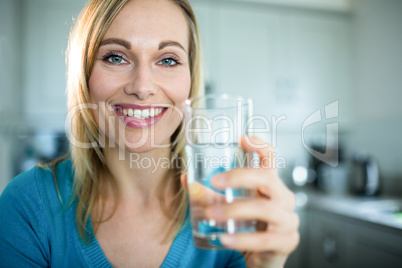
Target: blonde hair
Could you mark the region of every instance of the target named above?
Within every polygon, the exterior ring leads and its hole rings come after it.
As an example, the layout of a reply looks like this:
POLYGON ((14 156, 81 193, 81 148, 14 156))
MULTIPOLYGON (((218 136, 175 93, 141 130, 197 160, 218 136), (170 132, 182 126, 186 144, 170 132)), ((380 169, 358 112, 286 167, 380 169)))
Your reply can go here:
MULTIPOLYGON (((91 0, 84 8, 80 14, 71 32, 66 56, 67 66, 67 84, 68 106, 69 110, 84 106, 90 103, 88 83, 100 43, 113 20, 128 0, 91 0)), ((74 169, 74 194, 78 201, 76 216, 77 229, 84 242, 90 242, 93 233, 87 226, 89 217, 96 209, 98 205, 103 183, 100 178, 100 172, 105 163, 105 158, 100 147, 100 132, 93 115, 91 109, 80 108, 70 119, 70 133, 75 140, 83 144, 92 144, 89 149, 78 146, 71 146, 71 159, 74 169)), ((182 224, 186 219, 188 200, 187 194, 180 182, 179 175, 184 172, 184 149, 185 141, 180 134, 182 125, 173 133, 172 140, 179 140, 172 147, 172 161, 178 160, 179 165, 176 169, 176 192, 174 200, 170 205, 176 208, 175 213, 169 213, 162 193, 163 185, 158 186, 159 199, 162 209, 172 221, 168 233, 164 240, 174 237, 179 231, 182 224)), ((187 0, 171 0, 181 8, 186 18, 189 27, 189 59, 191 78, 190 98, 203 93, 201 55, 199 33, 194 13, 187 0)), ((118 192, 114 193, 118 196, 118 192)))

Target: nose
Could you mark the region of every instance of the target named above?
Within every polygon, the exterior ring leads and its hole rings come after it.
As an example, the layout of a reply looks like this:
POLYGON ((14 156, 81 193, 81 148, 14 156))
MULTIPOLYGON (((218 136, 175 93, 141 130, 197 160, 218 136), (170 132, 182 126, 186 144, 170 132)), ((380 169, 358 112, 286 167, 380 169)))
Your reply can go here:
POLYGON ((134 70, 131 81, 125 86, 124 90, 126 94, 131 95, 135 95, 138 99, 143 100, 150 96, 154 95, 158 92, 158 88, 154 81, 153 72, 151 67, 144 65, 146 64, 141 65, 139 64, 134 70))

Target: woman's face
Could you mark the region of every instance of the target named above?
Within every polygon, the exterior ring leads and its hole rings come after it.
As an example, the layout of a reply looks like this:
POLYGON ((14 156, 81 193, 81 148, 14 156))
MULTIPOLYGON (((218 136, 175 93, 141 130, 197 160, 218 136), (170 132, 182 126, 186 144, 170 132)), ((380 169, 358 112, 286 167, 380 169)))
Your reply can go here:
POLYGON ((188 25, 186 19, 179 6, 168 0, 131 0, 124 6, 114 19, 101 42, 95 61, 89 82, 89 91, 92 103, 99 105, 98 110, 94 110, 95 120, 111 146, 115 144, 132 152, 145 152, 153 149, 160 145, 169 144, 170 138, 179 125, 181 120, 180 114, 175 106, 180 107, 181 103, 189 96, 191 81, 188 55, 189 45, 188 25))

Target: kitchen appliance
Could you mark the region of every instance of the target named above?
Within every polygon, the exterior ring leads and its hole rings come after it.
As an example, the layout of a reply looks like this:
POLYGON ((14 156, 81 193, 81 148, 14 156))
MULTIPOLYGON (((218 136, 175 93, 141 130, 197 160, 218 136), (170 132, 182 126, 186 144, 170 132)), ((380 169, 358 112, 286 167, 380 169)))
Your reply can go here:
POLYGON ((51 130, 46 130, 42 129, 40 130, 36 130, 31 132, 22 140, 20 142, 17 155, 18 163, 16 169, 15 175, 28 170, 40 162, 43 163, 49 162, 51 160, 64 155, 69 152, 69 141, 63 131, 51 130))
POLYGON ((373 196, 378 194, 380 190, 380 178, 378 165, 376 161, 371 157, 367 155, 357 154, 352 159, 352 163, 350 176, 351 188, 353 192, 360 195, 373 196))
POLYGON ((349 178, 350 166, 347 162, 343 162, 334 167, 327 165, 320 165, 317 170, 318 176, 320 179, 318 182, 318 188, 329 194, 340 195, 345 195, 349 193, 349 178))
MULTIPOLYGON (((343 154, 340 144, 336 147, 326 146, 326 144, 316 142, 310 145, 311 149, 322 154, 326 154, 327 159, 326 160, 332 163, 339 163, 333 167, 327 163, 326 163, 312 155, 309 156, 309 175, 308 182, 312 184, 315 187, 325 191, 330 189, 327 187, 332 187, 339 176, 344 177, 347 170, 347 166, 342 163, 344 163, 343 154), (329 180, 335 180, 334 182, 330 182, 329 180), (332 177, 327 179, 327 176, 332 177), (338 168, 336 167, 341 166, 338 168)), ((339 180, 345 181, 345 178, 340 178, 339 180)))

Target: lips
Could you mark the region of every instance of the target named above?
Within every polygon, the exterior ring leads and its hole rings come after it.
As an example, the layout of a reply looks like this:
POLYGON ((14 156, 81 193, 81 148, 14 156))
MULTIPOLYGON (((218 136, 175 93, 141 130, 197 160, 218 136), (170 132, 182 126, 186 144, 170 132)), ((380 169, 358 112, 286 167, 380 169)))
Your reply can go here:
POLYGON ((161 119, 168 108, 158 105, 147 105, 125 104, 119 104, 117 105, 113 105, 113 108, 117 115, 123 120, 124 124, 130 127, 135 128, 147 128, 157 123, 161 119))

